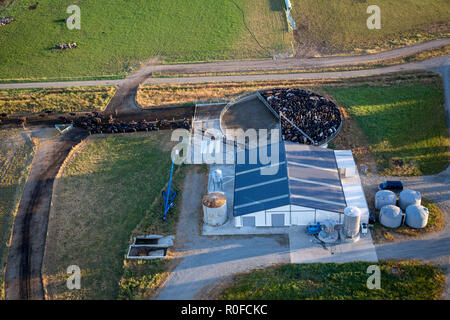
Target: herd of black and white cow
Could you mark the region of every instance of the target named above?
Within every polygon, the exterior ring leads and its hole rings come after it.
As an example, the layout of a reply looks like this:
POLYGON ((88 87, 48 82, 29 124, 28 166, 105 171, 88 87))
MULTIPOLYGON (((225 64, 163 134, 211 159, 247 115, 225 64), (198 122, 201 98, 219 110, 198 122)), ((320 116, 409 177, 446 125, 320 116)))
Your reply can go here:
MULTIPOLYGON (((321 145, 337 134, 341 126, 342 122, 341 114, 337 106, 329 99, 309 91, 292 88, 282 88, 260 92, 270 106, 280 117, 283 141, 288 141, 307 144, 321 145)), ((173 120, 163 120, 149 121, 144 119, 127 121, 115 119, 111 116, 106 116, 96 112, 92 112, 71 120, 61 117, 58 119, 64 123, 72 122, 76 126, 88 130, 90 134, 105 133, 119 133, 182 128, 189 130, 191 127, 191 119, 173 120)), ((74 113, 70 113, 72 117, 77 115, 74 113)), ((0 118, 8 116, 0 114, 0 118)), ((20 120, 19 126, 21 123, 27 120, 20 120)))
POLYGON ((306 90, 290 88, 284 89, 275 89, 261 92, 261 94, 276 113, 280 114, 282 135, 284 141, 288 141, 301 143, 318 145, 322 144, 337 133, 341 125, 342 120, 340 112, 336 105, 329 99, 306 90))
POLYGON ((80 117, 73 121, 75 126, 88 130, 90 134, 96 134, 103 133, 107 134, 145 131, 153 131, 163 129, 172 129, 183 128, 189 130, 191 125, 190 121, 188 119, 178 120, 157 120, 155 121, 139 120, 124 121, 115 119, 112 116, 106 117, 101 114, 95 112, 87 116, 80 117))

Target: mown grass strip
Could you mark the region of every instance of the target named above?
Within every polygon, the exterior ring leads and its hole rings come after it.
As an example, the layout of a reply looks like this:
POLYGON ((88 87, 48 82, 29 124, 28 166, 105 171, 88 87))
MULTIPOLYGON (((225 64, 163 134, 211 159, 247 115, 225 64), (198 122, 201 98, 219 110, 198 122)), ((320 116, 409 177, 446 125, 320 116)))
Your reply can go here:
POLYGON ((16 89, 0 90, 0 113, 13 114, 30 114, 41 113, 47 111, 51 111, 57 113, 87 111, 99 111, 104 109, 116 91, 116 87, 110 86, 102 87, 82 87, 47 89, 16 89))
POLYGON ((339 264, 335 263, 291 264, 271 267, 254 271, 236 276, 230 285, 221 294, 220 299, 231 300, 237 299, 242 300, 340 300, 431 300, 440 299, 445 286, 445 275, 433 265, 416 261, 382 261, 376 264, 381 269, 381 289, 368 289, 366 284, 369 276, 366 269, 373 263, 363 262, 356 262, 339 264))

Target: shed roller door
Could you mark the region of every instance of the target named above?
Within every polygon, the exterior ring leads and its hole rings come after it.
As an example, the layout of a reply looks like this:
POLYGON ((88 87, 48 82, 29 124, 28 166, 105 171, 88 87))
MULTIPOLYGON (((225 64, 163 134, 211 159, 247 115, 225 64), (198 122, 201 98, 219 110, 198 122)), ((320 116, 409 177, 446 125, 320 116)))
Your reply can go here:
POLYGON ((256 221, 255 217, 242 217, 242 223, 244 227, 255 227, 256 223, 256 221))
POLYGON ((281 226, 285 226, 285 215, 283 214, 272 214, 271 216, 272 226, 277 227, 281 226))

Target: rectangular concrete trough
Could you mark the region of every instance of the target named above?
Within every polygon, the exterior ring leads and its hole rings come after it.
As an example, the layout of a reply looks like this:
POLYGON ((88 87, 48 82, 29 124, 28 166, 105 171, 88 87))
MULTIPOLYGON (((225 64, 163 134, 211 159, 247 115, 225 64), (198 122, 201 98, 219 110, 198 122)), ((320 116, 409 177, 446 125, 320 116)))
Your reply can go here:
POLYGON ((173 245, 174 236, 149 235, 144 236, 138 236, 134 238, 133 243, 129 247, 127 255, 127 259, 137 259, 148 260, 164 258, 166 257, 168 248, 173 245))

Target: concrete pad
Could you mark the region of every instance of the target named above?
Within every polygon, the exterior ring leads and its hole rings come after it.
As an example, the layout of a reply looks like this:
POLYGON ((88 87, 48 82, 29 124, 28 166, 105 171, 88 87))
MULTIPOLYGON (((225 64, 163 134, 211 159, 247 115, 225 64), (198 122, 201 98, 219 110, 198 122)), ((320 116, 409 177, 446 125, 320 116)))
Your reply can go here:
POLYGON ((290 255, 291 263, 303 263, 326 262, 331 262, 340 263, 356 261, 364 261, 377 262, 378 260, 377 256, 370 232, 366 236, 361 236, 359 241, 353 243, 351 242, 339 242, 333 245, 322 245, 316 238, 305 233, 305 227, 301 226, 289 227, 290 255))
POLYGON ((256 268, 263 268, 275 264, 289 262, 289 254, 284 237, 278 236, 265 237, 261 236, 253 237, 227 237, 211 238, 199 237, 196 246, 187 252, 183 252, 183 259, 175 270, 170 276, 167 282, 157 298, 159 300, 180 300, 203 299, 209 288, 226 277, 241 272, 247 272, 256 268))
POLYGON ((187 163, 194 164, 209 164, 213 162, 228 164, 234 163, 236 147, 234 145, 234 141, 227 141, 220 130, 219 119, 194 119, 192 133, 190 139, 188 152, 191 156, 187 158, 187 163), (215 140, 211 139, 212 135, 214 135, 215 140))

